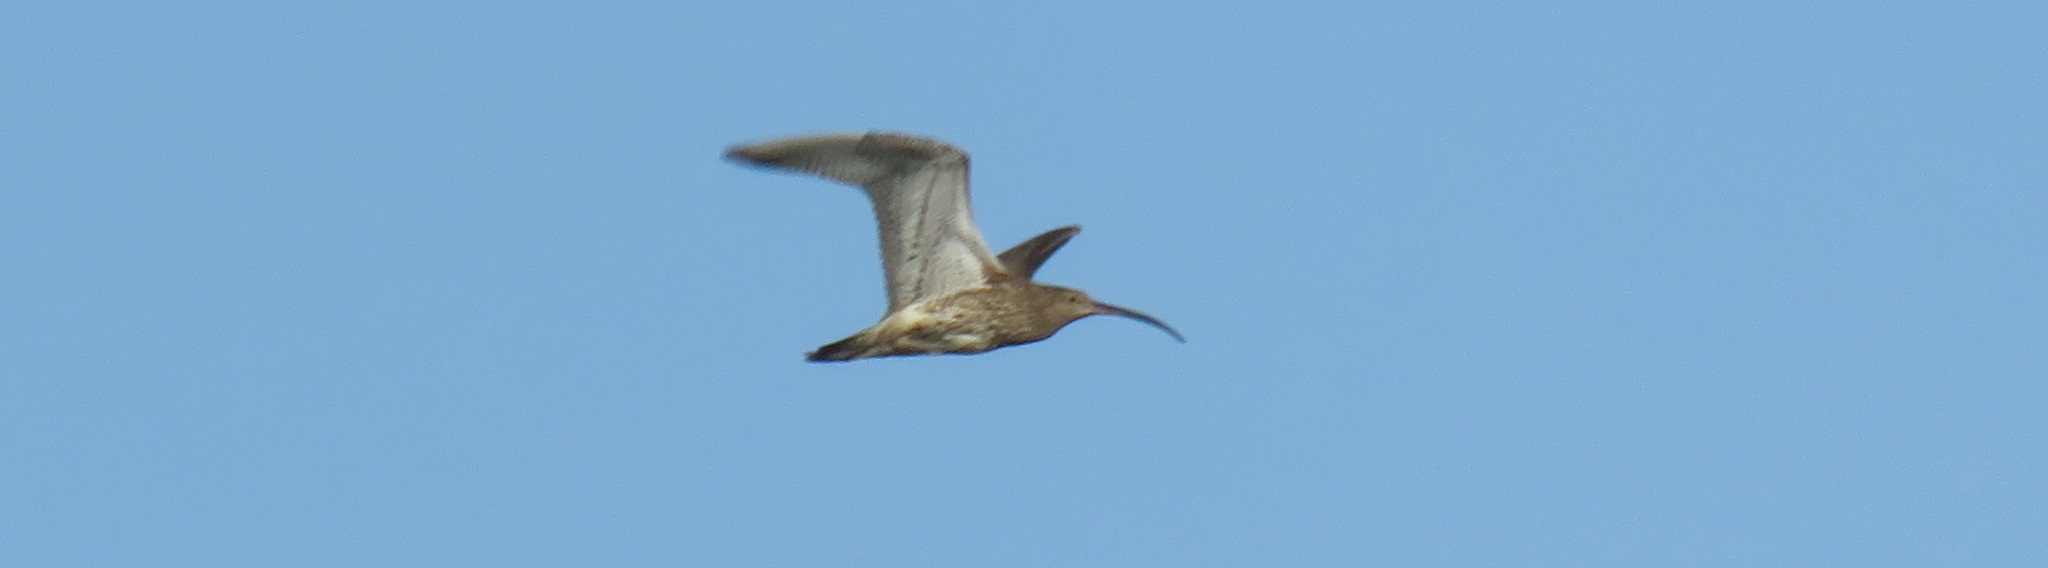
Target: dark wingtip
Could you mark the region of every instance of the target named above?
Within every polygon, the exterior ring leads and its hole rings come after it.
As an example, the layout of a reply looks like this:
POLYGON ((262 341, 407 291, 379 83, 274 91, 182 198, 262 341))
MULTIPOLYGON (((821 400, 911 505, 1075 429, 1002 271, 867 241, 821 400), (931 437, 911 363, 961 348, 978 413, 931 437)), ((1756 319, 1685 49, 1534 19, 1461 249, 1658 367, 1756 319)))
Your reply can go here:
POLYGON ((819 363, 832 363, 845 362, 851 360, 851 358, 837 353, 826 353, 821 350, 807 353, 804 359, 808 362, 819 363))
POLYGON ((810 362, 844 362, 853 359, 852 347, 855 337, 850 337, 822 346, 806 354, 806 360, 810 362))
POLYGON ((761 150, 759 146, 740 145, 727 148, 722 155, 724 159, 749 165, 766 165, 773 162, 773 158, 761 150))

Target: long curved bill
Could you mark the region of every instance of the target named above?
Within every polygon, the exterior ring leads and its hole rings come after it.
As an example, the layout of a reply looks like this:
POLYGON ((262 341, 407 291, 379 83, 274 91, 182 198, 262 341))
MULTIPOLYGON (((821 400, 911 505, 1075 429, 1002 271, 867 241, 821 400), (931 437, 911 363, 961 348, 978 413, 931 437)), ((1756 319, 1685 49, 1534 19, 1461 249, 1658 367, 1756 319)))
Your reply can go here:
POLYGON ((1108 315, 1124 317, 1140 321, 1159 328, 1169 334, 1180 343, 1186 343, 1185 338, 1176 330, 1161 320, 1144 313, 1095 300, 1093 315, 1108 315))

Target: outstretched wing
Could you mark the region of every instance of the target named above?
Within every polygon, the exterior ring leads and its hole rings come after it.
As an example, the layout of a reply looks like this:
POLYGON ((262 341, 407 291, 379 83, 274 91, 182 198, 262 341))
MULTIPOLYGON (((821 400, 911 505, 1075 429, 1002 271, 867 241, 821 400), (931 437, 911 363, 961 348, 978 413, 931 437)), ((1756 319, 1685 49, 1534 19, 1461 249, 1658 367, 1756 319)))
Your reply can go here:
POLYGON ((1027 279, 1032 279, 1036 272, 1049 258, 1055 252, 1082 229, 1077 225, 1070 225, 1048 231, 1015 246, 999 254, 998 259, 1009 273, 1027 279))
POLYGON ((1005 271, 988 247, 972 220, 968 191, 969 156, 955 146, 935 140, 896 133, 877 132, 861 134, 828 134, 796 137, 731 148, 725 156, 746 163, 813 173, 862 187, 872 202, 879 229, 891 313, 918 301, 986 283, 991 276, 1005 271))

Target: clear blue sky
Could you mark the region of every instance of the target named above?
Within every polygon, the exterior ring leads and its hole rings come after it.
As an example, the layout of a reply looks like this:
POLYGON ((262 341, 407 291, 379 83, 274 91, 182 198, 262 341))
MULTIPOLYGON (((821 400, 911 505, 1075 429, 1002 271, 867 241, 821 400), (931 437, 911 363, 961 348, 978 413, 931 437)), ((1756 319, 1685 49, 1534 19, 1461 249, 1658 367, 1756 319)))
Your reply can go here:
POLYGON ((237 3, 15 2, 0 10, 0 566, 2036 566, 2048 553, 2048 12, 2040 2, 1576 3, 1026 3, 997 7, 885 2, 237 3), (794 133, 868 128, 934 134, 975 153, 978 220, 998 248, 1068 222, 1088 227, 1039 275, 1157 315, 1187 332, 1186 346, 1131 321, 1090 318, 1046 342, 979 355, 808 365, 802 353, 871 323, 884 307, 872 222, 857 190, 720 162, 726 145, 794 133))

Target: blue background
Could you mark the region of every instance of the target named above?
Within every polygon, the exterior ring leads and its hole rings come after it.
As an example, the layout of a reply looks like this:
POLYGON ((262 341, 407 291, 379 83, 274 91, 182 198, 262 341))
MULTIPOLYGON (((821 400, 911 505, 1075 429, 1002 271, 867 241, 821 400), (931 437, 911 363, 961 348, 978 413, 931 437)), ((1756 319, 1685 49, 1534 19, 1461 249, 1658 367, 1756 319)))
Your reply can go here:
POLYGON ((0 566, 1225 566, 2033 566, 2048 556, 2048 8, 2039 2, 1367 3, 1049 1, 1000 6, 909 2, 9 3, 0 19, 0 566), (871 218, 857 190, 720 162, 724 146, 795 133, 868 128, 930 133, 973 151, 979 223, 998 249, 1067 222, 1088 227, 1039 276, 1160 316, 1188 333, 1186 346, 1132 321, 1093 317, 1042 343, 979 355, 807 365, 801 353, 870 324, 884 307, 871 218))

